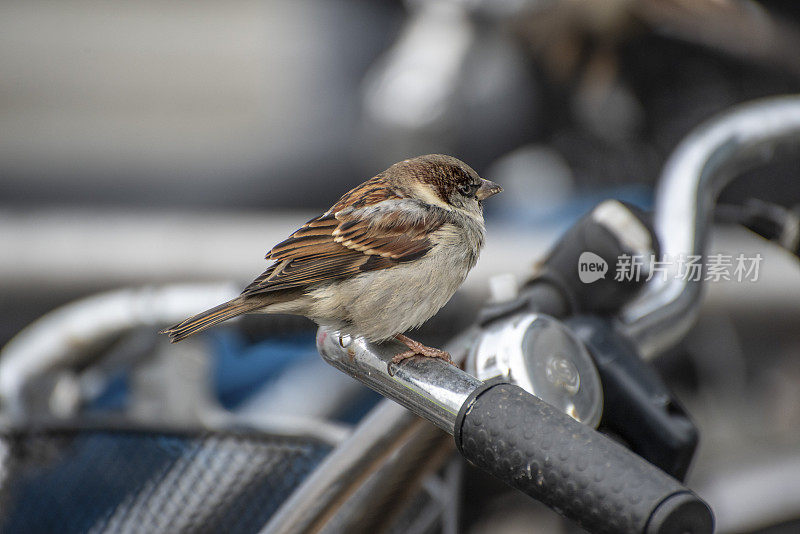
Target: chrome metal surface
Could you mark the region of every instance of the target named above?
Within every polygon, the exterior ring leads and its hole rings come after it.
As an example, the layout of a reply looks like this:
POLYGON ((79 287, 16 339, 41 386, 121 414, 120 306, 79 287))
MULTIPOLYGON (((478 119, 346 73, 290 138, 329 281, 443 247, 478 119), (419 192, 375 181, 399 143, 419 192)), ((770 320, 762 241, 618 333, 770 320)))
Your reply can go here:
MULTIPOLYGON (((412 504, 416 495, 431 483, 439 482, 436 472, 450 457, 457 456, 453 441, 449 435, 432 425, 414 416, 415 422, 396 442, 383 449, 383 453, 363 476, 356 479, 342 499, 335 501, 335 505, 327 512, 324 526, 320 525, 319 534, 347 534, 357 532, 380 532, 393 523, 403 525, 403 532, 417 532, 422 534, 433 530, 418 530, 400 520, 395 521, 410 506, 419 506, 412 504)), ((445 501, 422 499, 424 504, 414 511, 422 516, 431 516, 434 521, 443 514, 445 501)), ((417 520, 427 521, 418 516, 417 520)))
POLYGON ((377 469, 382 460, 394 450, 403 436, 412 431, 415 425, 423 424, 411 412, 391 401, 383 401, 364 418, 350 437, 327 456, 323 462, 283 504, 262 531, 262 534, 297 534, 318 530, 335 507, 340 506, 349 493, 355 491, 365 475, 377 469))
MULTIPOLYGON (((706 251, 714 204, 720 190, 734 177, 755 165, 772 159, 777 149, 800 147, 800 96, 789 96, 761 100, 739 106, 698 127, 676 148, 666 164, 657 187, 654 224, 663 255, 673 260, 680 257, 703 255, 706 251)), ((694 322, 699 308, 702 282, 685 280, 676 276, 677 262, 671 261, 673 271, 665 277, 653 277, 639 296, 621 312, 620 321, 623 329, 636 344, 644 357, 651 358, 673 345, 683 337, 694 322)))
POLYGON ((319 328, 317 336, 317 346, 320 353, 327 362, 387 397, 395 401, 449 433, 453 435, 456 416, 471 392, 481 384, 479 380, 452 365, 440 360, 425 358, 412 358, 397 365, 390 363, 393 356, 408 349, 395 340, 380 345, 368 342, 362 338, 346 336, 325 328, 319 328))
POLYGON ((582 343, 556 319, 543 314, 522 313, 489 324, 475 343, 467 359, 466 369, 482 381, 498 377, 518 385, 582 423, 594 427, 598 425, 602 415, 603 401, 601 382, 593 361, 582 343))
MULTIPOLYGON (((406 350, 404 346, 393 343, 378 345, 368 343, 361 339, 341 338, 338 333, 320 327, 317 336, 317 343, 320 353, 327 362, 392 399, 383 401, 362 420, 349 438, 334 450, 281 507, 261 533, 290 534, 324 530, 342 524, 342 516, 356 500, 365 507, 359 509, 383 508, 387 503, 383 491, 375 491, 368 495, 358 488, 377 476, 393 487, 405 487, 409 479, 418 476, 417 469, 424 469, 431 456, 428 452, 420 458, 420 443, 430 443, 436 448, 437 434, 447 437, 435 428, 422 422, 414 413, 426 418, 452 434, 455 416, 468 395, 480 382, 453 366, 437 360, 422 361, 408 360, 397 366, 393 365, 394 376, 388 374, 387 363, 398 352, 406 350), (401 465, 414 466, 411 470, 397 469, 401 465), (446 394, 448 384, 453 388, 446 394), (449 382, 441 377, 451 377, 449 382)), ((448 344, 447 348, 456 362, 463 359, 477 330, 470 330, 448 344)))
POLYGON ((0 350, 0 400, 4 414, 15 419, 23 417, 25 409, 23 397, 24 387, 37 377, 51 370, 71 364, 78 363, 92 353, 90 349, 100 342, 140 326, 151 326, 155 332, 157 328, 179 320, 201 309, 208 307, 239 294, 233 284, 188 284, 168 286, 126 289, 102 293, 68 304, 45 315, 22 330, 0 350))

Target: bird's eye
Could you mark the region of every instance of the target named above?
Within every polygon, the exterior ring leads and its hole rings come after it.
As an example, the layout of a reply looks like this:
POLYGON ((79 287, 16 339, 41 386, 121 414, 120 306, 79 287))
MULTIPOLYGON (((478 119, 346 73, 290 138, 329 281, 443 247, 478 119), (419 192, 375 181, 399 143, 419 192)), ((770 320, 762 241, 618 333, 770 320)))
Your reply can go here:
POLYGON ((460 184, 458 187, 460 193, 466 197, 470 197, 474 196, 476 192, 480 185, 472 184, 460 184))

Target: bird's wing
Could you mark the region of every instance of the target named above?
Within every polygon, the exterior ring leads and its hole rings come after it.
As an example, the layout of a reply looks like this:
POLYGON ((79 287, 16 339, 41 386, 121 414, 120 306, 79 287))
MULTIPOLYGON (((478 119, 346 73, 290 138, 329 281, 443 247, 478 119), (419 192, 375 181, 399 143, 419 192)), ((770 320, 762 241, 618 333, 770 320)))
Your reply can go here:
POLYGON ((442 210, 423 205, 415 200, 379 191, 371 197, 359 194, 357 202, 343 203, 347 195, 328 212, 307 222, 287 239, 271 249, 266 258, 275 262, 242 292, 247 295, 301 287, 325 281, 344 278, 368 271, 383 269, 423 257, 433 246, 429 235, 446 223, 446 213, 442 210))

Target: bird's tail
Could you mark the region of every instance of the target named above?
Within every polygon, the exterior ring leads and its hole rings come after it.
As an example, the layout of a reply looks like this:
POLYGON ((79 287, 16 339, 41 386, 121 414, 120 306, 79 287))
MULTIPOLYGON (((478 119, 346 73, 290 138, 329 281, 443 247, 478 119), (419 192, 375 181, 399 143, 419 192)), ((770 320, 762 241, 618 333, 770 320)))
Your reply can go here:
POLYGON ((214 325, 231 318, 248 312, 263 305, 263 302, 238 297, 229 301, 210 309, 195 315, 175 325, 160 332, 168 335, 172 343, 180 341, 187 337, 202 331, 214 325))

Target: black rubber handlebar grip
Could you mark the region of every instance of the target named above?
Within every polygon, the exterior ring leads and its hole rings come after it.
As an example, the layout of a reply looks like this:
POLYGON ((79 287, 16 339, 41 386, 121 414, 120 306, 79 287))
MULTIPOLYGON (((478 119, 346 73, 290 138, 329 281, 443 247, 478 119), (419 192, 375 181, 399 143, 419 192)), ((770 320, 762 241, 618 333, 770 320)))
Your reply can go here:
POLYGON ((600 534, 709 534, 713 532, 713 515, 707 504, 676 480, 616 442, 573 419, 515 385, 500 383, 479 388, 463 406, 456 422, 455 435, 456 444, 464 457, 479 467, 575 521, 590 532, 600 534))

